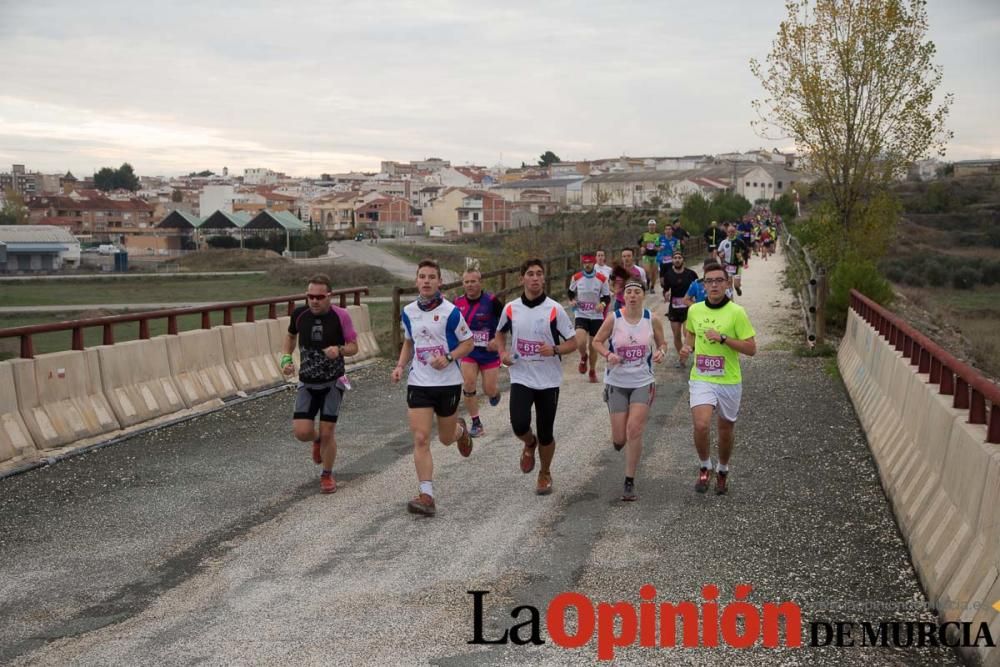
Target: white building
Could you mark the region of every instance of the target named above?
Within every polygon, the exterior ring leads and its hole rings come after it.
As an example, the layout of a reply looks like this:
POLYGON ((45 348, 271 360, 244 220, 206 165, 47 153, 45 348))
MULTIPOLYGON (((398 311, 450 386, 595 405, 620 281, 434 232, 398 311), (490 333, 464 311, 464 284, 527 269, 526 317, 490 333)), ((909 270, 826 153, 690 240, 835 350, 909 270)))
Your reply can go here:
POLYGON ((234 189, 232 185, 206 185, 202 190, 199 196, 199 213, 206 216, 218 210, 228 213, 233 213, 234 189))
POLYGON ((272 185, 278 183, 278 174, 270 169, 262 168, 249 168, 244 170, 244 184, 251 185, 272 185))
POLYGON ((74 268, 79 266, 80 258, 80 243, 67 229, 53 225, 0 225, 0 273, 37 272, 45 272, 58 271, 64 268, 74 268))

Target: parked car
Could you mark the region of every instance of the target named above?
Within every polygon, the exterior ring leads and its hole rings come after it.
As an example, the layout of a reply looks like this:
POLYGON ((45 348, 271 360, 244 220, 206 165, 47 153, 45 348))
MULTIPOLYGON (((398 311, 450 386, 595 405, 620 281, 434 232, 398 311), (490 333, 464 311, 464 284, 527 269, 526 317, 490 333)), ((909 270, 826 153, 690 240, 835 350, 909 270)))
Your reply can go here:
POLYGON ((112 255, 118 252, 118 250, 116 246, 112 244, 103 244, 97 247, 98 253, 102 255, 112 255))
POLYGON ((359 242, 364 240, 365 239, 365 235, 364 234, 359 232, 355 235, 354 240, 354 241, 359 242))

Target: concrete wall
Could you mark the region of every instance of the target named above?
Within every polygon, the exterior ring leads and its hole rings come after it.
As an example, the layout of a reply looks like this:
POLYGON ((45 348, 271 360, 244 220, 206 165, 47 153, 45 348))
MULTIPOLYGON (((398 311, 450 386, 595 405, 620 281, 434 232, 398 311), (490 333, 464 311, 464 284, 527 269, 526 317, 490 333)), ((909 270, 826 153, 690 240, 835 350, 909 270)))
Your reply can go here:
MULTIPOLYGON (((921 373, 852 309, 849 315, 847 332, 838 352, 838 365, 877 464, 880 478, 927 594, 943 621, 988 622, 994 638, 1000 637, 1000 614, 990 606, 1000 598, 1000 446, 986 443, 986 426, 967 423, 969 411, 952 409, 952 397, 938 394, 938 384, 929 384, 929 376, 921 373)), ((994 667, 1000 666, 1000 649, 968 649, 965 658, 994 667)))

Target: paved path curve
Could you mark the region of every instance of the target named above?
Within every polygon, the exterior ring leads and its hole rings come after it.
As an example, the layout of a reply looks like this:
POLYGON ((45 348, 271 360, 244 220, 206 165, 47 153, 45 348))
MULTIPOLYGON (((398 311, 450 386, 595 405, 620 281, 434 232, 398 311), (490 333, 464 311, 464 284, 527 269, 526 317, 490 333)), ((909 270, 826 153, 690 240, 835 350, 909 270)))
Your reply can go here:
MULTIPOLYGON (((342 256, 351 262, 375 266, 380 266, 397 276, 410 280, 415 278, 417 264, 386 251, 379 245, 374 245, 367 242, 345 241, 334 241, 329 244, 332 253, 342 256)), ((459 279, 453 271, 445 270, 443 274, 444 282, 451 282, 459 279)))
MULTIPOLYGON (((487 436, 476 440, 472 458, 463 460, 453 448, 434 446, 438 517, 422 520, 403 511, 415 485, 403 387, 388 384, 389 363, 358 372, 340 422, 339 492, 318 496, 316 472, 306 450, 288 436, 291 394, 280 394, 137 438, 54 466, 0 481, 0 664, 362 664, 407 665, 594 664, 595 643, 570 651, 553 646, 472 646, 472 590, 486 590, 486 636, 495 637, 511 624, 509 609, 518 604, 544 608, 557 593, 575 589, 598 601, 637 600, 640 586, 653 583, 661 601, 697 599, 703 584, 717 584, 726 602, 739 582, 754 585, 753 602, 795 600, 807 620, 875 620, 870 613, 838 610, 856 602, 907 605, 923 599, 843 387, 822 371, 822 360, 801 359, 782 349, 782 330, 796 326, 788 295, 776 286, 780 261, 751 267, 744 301, 758 330, 763 351, 745 365, 745 393, 729 496, 696 495, 685 373, 666 364, 657 370, 658 388, 638 480, 639 502, 621 504, 622 458, 609 446, 608 419, 598 386, 587 384, 568 358, 556 427, 555 494, 541 499, 533 494, 533 478, 517 470, 518 448, 508 430, 506 392, 501 407, 483 410, 487 436)), ((956 664, 943 649, 633 649, 618 651, 622 664, 956 664)), ((877 618, 931 619, 913 612, 888 611, 877 618)))

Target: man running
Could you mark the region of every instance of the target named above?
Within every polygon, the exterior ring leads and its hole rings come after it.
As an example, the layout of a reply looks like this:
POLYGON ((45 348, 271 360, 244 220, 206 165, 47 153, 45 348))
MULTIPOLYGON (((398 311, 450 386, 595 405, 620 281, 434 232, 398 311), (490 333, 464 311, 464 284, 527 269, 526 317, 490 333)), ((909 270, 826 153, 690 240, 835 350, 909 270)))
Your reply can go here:
POLYGON ((653 290, 657 280, 657 258, 660 248, 660 235, 657 229, 657 223, 655 219, 650 219, 647 224, 647 230, 640 238, 638 244, 642 252, 642 260, 645 270, 648 275, 647 283, 647 290, 653 290))
POLYGON ((471 420, 470 435, 475 438, 483 435, 485 431, 480 419, 477 392, 477 377, 482 374, 483 390, 493 408, 501 401, 498 383, 500 360, 495 341, 496 328, 504 303, 482 288, 481 272, 476 269, 467 269, 463 275, 464 294, 454 301, 473 335, 474 345, 472 352, 461 360, 461 370, 463 378, 463 400, 471 420))
POLYGON ((672 225, 667 225, 660 236, 659 245, 659 250, 657 256, 658 275, 662 276, 663 272, 668 268, 672 260, 673 253, 681 249, 681 245, 680 240, 674 237, 674 231, 672 225))
MULTIPOLYGON (((685 296, 685 302, 689 307, 695 303, 705 301, 707 295, 702 278, 698 279, 690 285, 685 296)), ((711 258, 706 258, 703 262, 702 270, 703 274, 710 265, 719 263, 711 258)), ((731 288, 727 288, 725 292, 726 297, 731 300, 733 296, 731 288)))
POLYGON ((630 247, 625 247, 620 252, 621 265, 628 271, 631 276, 636 278, 645 284, 648 284, 646 271, 635 263, 635 259, 634 250, 630 247))
POLYGON ((544 293, 545 281, 544 265, 540 259, 529 259, 521 265, 523 292, 519 298, 506 304, 500 319, 496 336, 503 363, 510 368, 510 420, 514 434, 524 445, 520 458, 520 468, 526 475, 535 468, 535 450, 537 445, 541 461, 536 487, 537 495, 551 494, 553 486, 551 468, 555 447, 553 429, 562 377, 560 356, 578 348, 573 326, 563 307, 544 293), (531 411, 534 405, 536 432, 531 431, 531 411), (511 343, 509 352, 506 346, 508 335, 511 343))
POLYGON ((733 433, 741 402, 742 384, 739 354, 752 356, 756 353, 755 332, 744 309, 725 297, 725 290, 729 283, 729 274, 717 263, 706 267, 704 282, 707 292, 706 301, 690 306, 686 323, 686 343, 680 352, 684 360, 693 353, 696 357, 689 378, 690 403, 694 430, 694 442, 700 464, 700 472, 694 489, 701 494, 708 490, 712 473, 712 463, 710 453, 710 427, 713 410, 717 410, 718 456, 716 494, 725 494, 728 489, 728 465, 733 447, 733 433))
POLYGON ((650 407, 655 397, 655 383, 651 363, 660 363, 664 357, 666 348, 661 321, 643 307, 645 289, 636 281, 630 281, 625 288, 625 309, 617 309, 602 324, 595 341, 595 347, 607 362, 604 396, 610 415, 613 445, 616 451, 625 450, 625 476, 622 501, 633 501, 637 499, 634 481, 643 443, 642 439, 650 407))
POLYGON ((572 277, 567 293, 570 303, 574 310, 575 335, 581 357, 578 368, 580 374, 586 374, 589 360, 589 382, 597 383, 596 370, 596 354, 591 342, 604 320, 604 314, 611 299, 608 280, 604 275, 595 271, 595 254, 585 252, 581 257, 582 269, 572 277))
POLYGON ((606 255, 604 250, 596 250, 596 257, 595 270, 602 274, 609 279, 614 268, 606 264, 606 255))
POLYGON ((681 244, 682 251, 687 240, 691 235, 687 230, 683 228, 682 221, 679 216, 675 220, 672 226, 673 230, 673 235, 681 244))
POLYGON ((336 456, 335 429, 344 392, 337 380, 345 376, 344 357, 358 354, 357 337, 349 314, 346 310, 332 305, 330 297, 331 288, 330 279, 326 274, 318 274, 309 279, 306 296, 307 303, 292 312, 279 363, 284 375, 290 377, 296 373, 292 353, 298 342, 301 364, 293 420, 293 434, 296 439, 303 442, 312 442, 312 457, 314 462, 322 465, 320 480, 320 493, 328 494, 336 492, 336 482, 332 471, 336 456), (318 435, 314 423, 317 415, 321 418, 318 435))
POLYGON ((430 448, 430 434, 436 414, 439 441, 445 445, 457 443, 460 454, 467 458, 472 452, 472 439, 464 420, 456 417, 463 380, 458 360, 470 353, 474 345, 473 335, 458 309, 440 293, 441 278, 439 265, 431 260, 423 260, 418 265, 416 280, 418 299, 404 307, 401 318, 405 336, 398 362, 391 375, 392 383, 400 382, 405 367, 410 364, 407 386, 408 419, 414 442, 414 460, 419 486, 419 494, 406 505, 410 513, 432 516, 436 513, 433 488, 433 463, 430 448))
POLYGON ((742 266, 750 251, 748 246, 737 236, 737 229, 735 225, 728 225, 727 237, 720 242, 718 248, 718 255, 726 273, 731 277, 737 295, 742 296, 741 283, 742 266))
MULTIPOLYGON (((672 330, 675 349, 679 354, 683 344, 681 333, 682 325, 686 321, 689 305, 686 299, 689 289, 698 279, 697 274, 692 270, 684 266, 684 256, 678 248, 673 254, 671 265, 665 265, 661 275, 661 281, 664 299, 667 304, 667 317, 672 330)), ((675 367, 683 367, 679 355, 675 367)))
POLYGON ((725 237, 723 230, 718 227, 718 222, 714 220, 710 222, 709 228, 705 231, 704 236, 708 253, 710 258, 717 259, 717 247, 725 237))

